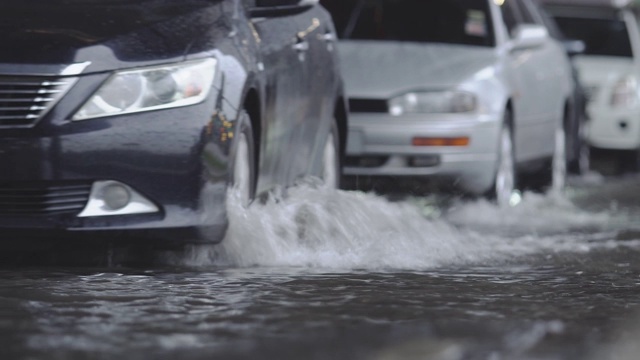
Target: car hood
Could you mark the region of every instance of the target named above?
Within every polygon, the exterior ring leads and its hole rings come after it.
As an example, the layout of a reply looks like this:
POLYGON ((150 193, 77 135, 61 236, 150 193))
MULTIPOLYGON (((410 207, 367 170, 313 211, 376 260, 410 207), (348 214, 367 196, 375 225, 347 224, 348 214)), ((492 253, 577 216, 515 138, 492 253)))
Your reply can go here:
POLYGON ((342 73, 345 78, 346 87, 349 95, 356 98, 365 98, 386 99, 410 90, 425 89, 442 89, 454 87, 467 80, 479 71, 495 64, 497 59, 495 48, 457 45, 409 43, 374 41, 357 41, 349 40, 339 42, 342 67, 342 73))
POLYGON ((579 73, 580 80, 586 87, 594 89, 595 88, 612 86, 623 77, 635 73, 635 66, 632 58, 621 57, 599 56, 582 55, 574 57, 574 61, 579 73))
POLYGON ((0 30, 3 35, 0 41, 0 73, 48 73, 58 65, 62 66, 77 63, 89 63, 86 72, 106 71, 133 66, 142 63, 182 58, 193 40, 204 32, 208 31, 213 18, 221 18, 219 1, 210 0, 4 0, 0 14, 0 30))

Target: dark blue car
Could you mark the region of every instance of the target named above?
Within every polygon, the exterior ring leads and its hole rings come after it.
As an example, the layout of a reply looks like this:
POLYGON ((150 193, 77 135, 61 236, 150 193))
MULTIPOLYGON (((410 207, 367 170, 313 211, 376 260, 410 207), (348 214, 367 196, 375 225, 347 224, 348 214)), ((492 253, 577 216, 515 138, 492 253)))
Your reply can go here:
POLYGON ((226 206, 227 190, 233 186, 245 204, 261 194, 311 175, 323 179, 327 186, 338 187, 345 140, 346 114, 343 87, 334 50, 334 28, 329 15, 316 1, 280 0, 6 0, 0 7, 0 158, 0 238, 26 233, 41 236, 99 235, 192 242, 217 242, 223 238, 227 225, 226 206))

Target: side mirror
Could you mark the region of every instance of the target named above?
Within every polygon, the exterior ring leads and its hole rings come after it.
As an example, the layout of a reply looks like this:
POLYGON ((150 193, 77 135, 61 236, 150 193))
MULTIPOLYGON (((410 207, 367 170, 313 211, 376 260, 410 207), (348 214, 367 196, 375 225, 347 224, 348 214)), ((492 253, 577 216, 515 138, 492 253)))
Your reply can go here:
POLYGON ((581 40, 565 40, 564 42, 563 40, 563 45, 567 53, 570 57, 584 53, 586 49, 586 44, 581 40))
POLYGON ((548 31, 543 25, 527 24, 523 24, 516 27, 513 32, 513 43, 512 50, 523 50, 542 46, 546 42, 549 37, 548 31))

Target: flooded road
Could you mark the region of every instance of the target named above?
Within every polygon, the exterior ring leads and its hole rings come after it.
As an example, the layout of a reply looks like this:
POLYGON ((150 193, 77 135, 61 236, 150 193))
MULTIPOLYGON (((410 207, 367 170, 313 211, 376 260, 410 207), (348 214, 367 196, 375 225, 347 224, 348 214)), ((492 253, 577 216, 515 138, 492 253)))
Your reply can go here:
POLYGON ((160 252, 154 255, 159 265, 132 268, 113 262, 110 267, 5 267, 0 270, 0 358, 5 359, 170 359, 507 359, 637 359, 640 352, 640 230, 640 177, 634 176, 606 180, 596 176, 574 180, 565 197, 524 194, 523 202, 513 209, 499 209, 487 202, 430 198, 412 198, 390 201, 375 195, 356 192, 330 192, 303 187, 292 190, 290 197, 245 209, 233 208, 230 234, 221 246, 189 248, 185 253, 160 252))

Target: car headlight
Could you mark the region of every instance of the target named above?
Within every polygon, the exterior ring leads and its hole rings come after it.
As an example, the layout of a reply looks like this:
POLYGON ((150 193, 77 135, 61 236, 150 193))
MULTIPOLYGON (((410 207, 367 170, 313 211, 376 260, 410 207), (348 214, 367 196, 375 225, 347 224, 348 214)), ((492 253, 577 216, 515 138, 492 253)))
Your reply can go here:
POLYGON ((471 93, 462 91, 434 91, 432 92, 413 92, 407 93, 389 100, 388 105, 389 111, 391 115, 398 116, 409 113, 455 113, 470 112, 475 110, 477 106, 477 99, 475 95, 471 93))
POLYGON ((636 77, 632 75, 629 75, 622 78, 614 85, 611 96, 611 106, 616 107, 630 107, 638 104, 639 96, 639 92, 638 81, 636 77))
POLYGON ((214 78, 216 66, 216 60, 208 57, 208 59, 169 65, 144 68, 117 72, 110 77, 73 116, 72 120, 82 120, 105 116, 116 115, 190 105, 201 102, 208 94, 214 78))

